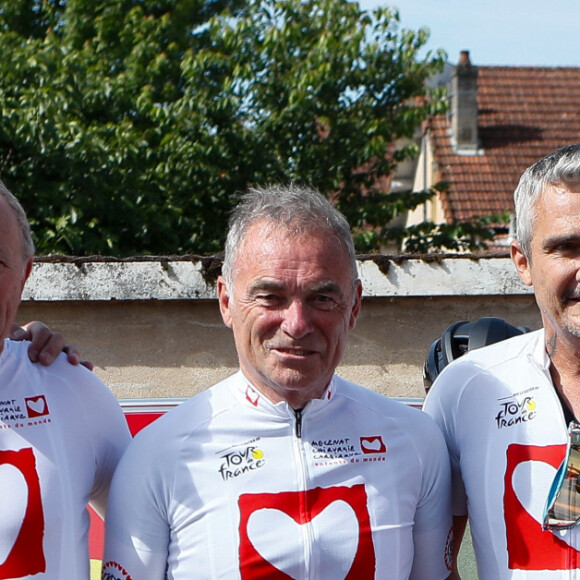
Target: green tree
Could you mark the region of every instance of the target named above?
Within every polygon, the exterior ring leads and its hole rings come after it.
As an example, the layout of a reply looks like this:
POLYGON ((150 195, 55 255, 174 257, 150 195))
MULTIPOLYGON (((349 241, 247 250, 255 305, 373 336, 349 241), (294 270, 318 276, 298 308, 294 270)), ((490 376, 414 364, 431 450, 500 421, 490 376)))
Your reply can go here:
MULTIPOLYGON (((427 39, 426 29, 414 32, 401 28, 397 11, 380 9, 370 14, 361 11, 357 3, 344 0, 106 0, 3 0, 0 4, 0 176, 21 199, 33 224, 39 253, 110 254, 215 253, 222 247, 228 213, 240 193, 252 184, 290 181, 311 183, 335 201, 351 222, 359 250, 371 250, 402 234, 384 227, 395 214, 422 203, 432 192, 403 195, 385 194, 377 185, 400 162, 417 154, 414 144, 396 148, 399 139, 412 137, 416 127, 430 114, 444 109, 442 93, 425 89, 425 80, 443 66, 444 52, 418 56, 427 39)), ((431 235, 426 244, 445 246, 439 239, 431 235)))

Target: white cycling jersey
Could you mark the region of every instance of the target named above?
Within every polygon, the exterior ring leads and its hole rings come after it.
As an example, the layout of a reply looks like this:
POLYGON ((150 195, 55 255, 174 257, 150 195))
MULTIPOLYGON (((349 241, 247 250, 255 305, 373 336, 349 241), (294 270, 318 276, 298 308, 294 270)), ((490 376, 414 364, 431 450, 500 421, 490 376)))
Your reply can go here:
POLYGON ((580 578, 580 530, 576 528, 562 532, 542 531, 544 505, 556 471, 566 454, 567 428, 560 402, 553 386, 549 371, 550 362, 545 350, 543 330, 520 336, 468 353, 444 369, 433 385, 425 401, 424 410, 434 418, 444 433, 451 458, 453 477, 454 513, 459 515, 468 513, 480 580, 537 579, 547 580, 580 578))
POLYGON ((258 579, 341 579, 438 580, 449 576, 450 520, 450 480, 448 460, 443 438, 431 419, 419 411, 336 377, 321 399, 311 400, 302 412, 295 413, 285 402, 274 404, 254 389, 240 372, 181 405, 138 434, 119 465, 112 485, 107 519, 103 579, 112 580, 258 579))
POLYGON ((28 358, 28 343, 6 341, 0 357, 0 579, 69 580, 87 580, 89 572, 88 535, 89 518, 86 508, 89 499, 98 512, 104 513, 110 481, 116 465, 130 438, 125 419, 114 397, 96 376, 85 368, 70 365, 63 354, 49 367, 31 363, 28 358))

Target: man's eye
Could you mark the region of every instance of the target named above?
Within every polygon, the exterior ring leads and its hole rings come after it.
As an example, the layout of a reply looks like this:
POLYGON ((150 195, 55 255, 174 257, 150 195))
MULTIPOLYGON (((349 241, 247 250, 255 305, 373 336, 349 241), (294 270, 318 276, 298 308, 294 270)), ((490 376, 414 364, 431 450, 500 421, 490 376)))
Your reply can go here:
POLYGON ((566 253, 573 252, 577 252, 580 248, 580 243, 578 242, 569 241, 567 242, 563 242, 557 245, 555 249, 560 252, 566 253))
POLYGON ((261 294, 256 296, 257 301, 262 303, 271 304, 278 302, 281 298, 274 294, 261 294))
POLYGON ((314 298, 313 303, 316 308, 323 309, 329 309, 333 308, 335 304, 335 300, 331 296, 325 295, 318 295, 314 298))

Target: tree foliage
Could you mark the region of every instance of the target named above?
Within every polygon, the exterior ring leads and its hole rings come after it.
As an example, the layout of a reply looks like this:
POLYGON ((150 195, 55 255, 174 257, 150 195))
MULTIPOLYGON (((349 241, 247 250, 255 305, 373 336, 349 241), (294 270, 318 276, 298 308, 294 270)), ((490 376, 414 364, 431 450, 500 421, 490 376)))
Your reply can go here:
POLYGON ((352 224, 359 249, 370 250, 398 235, 383 227, 395 215, 424 201, 432 192, 409 195, 386 194, 376 185, 402 161, 417 154, 415 145, 395 146, 412 135, 422 121, 445 106, 441 93, 425 88, 425 80, 443 66, 443 52, 418 57, 427 39, 426 29, 414 32, 401 28, 397 12, 384 8, 365 14, 354 1, 341 0, 21 0, 0 2, 0 175, 23 202, 33 227, 39 253, 136 255, 150 253, 212 253, 221 250, 229 210, 248 186, 273 182, 303 182, 312 184, 336 202, 352 224))

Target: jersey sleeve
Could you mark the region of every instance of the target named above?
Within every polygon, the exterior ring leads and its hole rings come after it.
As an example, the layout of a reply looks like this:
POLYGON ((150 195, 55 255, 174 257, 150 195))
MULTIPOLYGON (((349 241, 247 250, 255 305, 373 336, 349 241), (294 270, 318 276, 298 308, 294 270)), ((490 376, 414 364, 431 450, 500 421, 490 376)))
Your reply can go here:
POLYGON ((103 562, 103 578, 107 578, 165 580, 170 532, 168 513, 169 491, 172 470, 163 471, 162 465, 173 462, 169 452, 162 454, 154 449, 156 442, 149 435, 150 426, 136 436, 119 464, 112 482, 106 519, 105 548, 103 562))
POLYGON ((105 514, 109 490, 115 469, 130 441, 131 437, 125 417, 115 396, 97 376, 83 367, 71 367, 68 362, 64 362, 61 375, 69 385, 68 395, 76 398, 77 404, 82 414, 84 432, 89 435, 88 440, 91 447, 95 470, 92 488, 90 494, 90 504, 102 518, 105 514))
POLYGON ((444 369, 436 379, 425 400, 423 410, 434 419, 442 433, 447 447, 451 466, 452 486, 452 513, 456 516, 462 516, 467 515, 467 500, 460 465, 460 455, 456 432, 458 414, 460 402, 461 387, 467 380, 462 371, 462 365, 452 365, 444 369))
POLYGON ((90 501, 91 505, 104 519, 109 491, 114 472, 123 454, 131 441, 131 437, 126 420, 117 399, 103 383, 96 385, 85 394, 89 408, 87 423, 94 434, 93 438, 95 449, 96 473, 90 501))
MULTIPOLYGON (((52 396, 57 396, 62 401, 66 400, 62 407, 79 416, 78 436, 85 445, 90 458, 89 464, 92 471, 91 487, 87 499, 98 514, 104 518, 109 490, 114 471, 131 438, 127 423, 117 399, 96 374, 81 366, 69 365, 65 355, 61 354, 50 367, 35 367, 41 381, 53 380, 57 386, 53 391, 52 396)), ((74 430, 69 436, 74 439, 75 435, 74 430)))
POLYGON ((430 419, 427 428, 421 429, 421 440, 417 442, 421 465, 421 496, 416 509, 413 531, 414 557, 410 580, 445 580, 451 572, 452 554, 451 480, 448 454, 443 437, 430 419))

